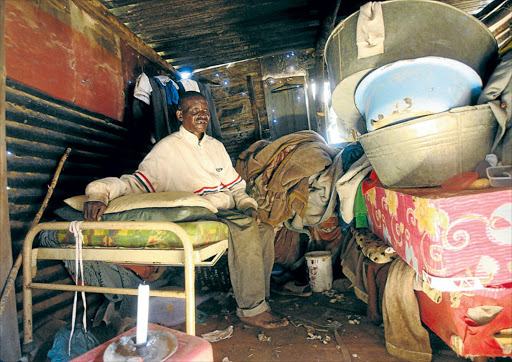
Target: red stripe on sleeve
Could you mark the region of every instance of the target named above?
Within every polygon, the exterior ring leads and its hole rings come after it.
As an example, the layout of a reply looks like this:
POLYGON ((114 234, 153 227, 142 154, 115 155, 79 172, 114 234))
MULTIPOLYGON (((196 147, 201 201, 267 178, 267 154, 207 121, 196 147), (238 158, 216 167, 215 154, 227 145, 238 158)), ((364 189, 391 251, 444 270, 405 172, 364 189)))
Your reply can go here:
POLYGON ((151 183, 144 174, 140 172, 135 172, 142 177, 150 188, 151 188, 152 192, 156 192, 152 184, 151 183))
POLYGON ((228 188, 241 180, 241 176, 239 175, 234 181, 226 185, 223 184, 224 187, 228 188))

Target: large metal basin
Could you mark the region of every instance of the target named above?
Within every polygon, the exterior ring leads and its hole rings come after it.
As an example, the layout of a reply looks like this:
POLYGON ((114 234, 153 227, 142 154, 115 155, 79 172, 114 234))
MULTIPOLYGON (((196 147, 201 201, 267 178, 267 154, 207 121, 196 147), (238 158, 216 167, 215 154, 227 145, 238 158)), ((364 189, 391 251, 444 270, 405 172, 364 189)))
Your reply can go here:
POLYGON ((473 171, 479 162, 490 152, 497 128, 497 122, 488 104, 456 108, 446 112, 418 118, 410 121, 385 127, 360 136, 359 140, 370 162, 382 183, 387 187, 400 188, 423 187, 438 186, 453 176, 459 173, 473 171))
POLYGON ((382 2, 385 31, 384 53, 361 59, 357 59, 356 31, 359 11, 355 12, 336 27, 326 43, 324 55, 332 89, 332 105, 336 113, 346 124, 362 133, 367 133, 366 125, 354 103, 354 92, 362 78, 372 70, 395 61, 430 56, 437 56, 457 60, 473 68, 485 83, 497 63, 498 47, 495 38, 485 25, 472 16, 452 6, 439 2, 423 0, 396 0, 382 2))

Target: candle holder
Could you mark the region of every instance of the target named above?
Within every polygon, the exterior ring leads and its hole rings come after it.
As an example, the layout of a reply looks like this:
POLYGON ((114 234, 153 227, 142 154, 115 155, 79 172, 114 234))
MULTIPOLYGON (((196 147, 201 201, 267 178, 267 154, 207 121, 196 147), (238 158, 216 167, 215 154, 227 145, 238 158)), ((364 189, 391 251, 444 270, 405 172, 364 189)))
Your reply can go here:
POLYGON ((143 361, 164 361, 175 353, 178 346, 178 342, 175 336, 170 332, 162 330, 149 330, 146 343, 136 344, 136 334, 126 335, 111 343, 104 352, 103 359, 106 362, 131 361, 138 357, 143 361))
POLYGON ((136 344, 136 349, 138 356, 143 357, 144 357, 148 354, 147 341, 146 343, 138 344, 136 344))

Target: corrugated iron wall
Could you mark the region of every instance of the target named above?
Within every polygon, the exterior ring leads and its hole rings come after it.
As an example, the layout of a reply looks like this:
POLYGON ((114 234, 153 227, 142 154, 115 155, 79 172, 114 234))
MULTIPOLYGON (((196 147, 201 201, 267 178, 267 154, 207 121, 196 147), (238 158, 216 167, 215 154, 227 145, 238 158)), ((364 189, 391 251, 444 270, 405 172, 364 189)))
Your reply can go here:
MULTIPOLYGON (((24 237, 44 199, 60 159, 68 147, 73 148, 63 168, 48 207, 43 215, 43 220, 54 219, 53 210, 63 205, 62 201, 67 197, 83 194, 86 184, 96 178, 108 176, 118 176, 134 169, 143 157, 143 153, 135 149, 130 141, 129 131, 116 120, 85 110, 8 79, 6 93, 7 170, 9 207, 13 256, 14 260, 21 251, 24 237)), ((67 319, 71 313, 73 293, 54 291, 34 290, 34 329, 52 319, 67 319)), ((73 283, 61 262, 40 262, 38 277, 40 281, 66 280, 73 283)), ((22 317, 21 274, 16 281, 18 320, 21 328, 22 317)), ((93 306, 100 296, 88 294, 88 299, 93 306)))

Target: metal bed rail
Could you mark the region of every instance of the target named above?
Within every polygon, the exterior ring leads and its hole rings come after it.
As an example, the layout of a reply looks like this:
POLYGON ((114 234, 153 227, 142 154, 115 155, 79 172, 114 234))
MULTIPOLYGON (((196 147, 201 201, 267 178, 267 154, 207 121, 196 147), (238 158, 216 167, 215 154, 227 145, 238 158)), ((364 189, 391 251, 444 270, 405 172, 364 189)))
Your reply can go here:
MULTIPOLYGON (((185 291, 169 290, 164 291, 156 290, 150 290, 150 296, 161 297, 172 297, 185 298, 186 310, 186 332, 195 336, 195 265, 214 265, 228 248, 228 240, 223 240, 212 244, 194 247, 192 242, 185 230, 176 223, 156 221, 127 221, 105 222, 98 222, 82 222, 79 226, 79 230, 118 230, 122 229, 137 230, 167 230, 177 235, 184 248, 157 249, 153 248, 97 247, 83 246, 82 259, 124 264, 179 266, 184 266, 185 284, 185 291)), ((138 289, 100 287, 45 283, 34 283, 33 279, 37 272, 37 261, 42 259, 61 260, 75 260, 75 254, 74 247, 66 246, 55 248, 39 248, 33 249, 33 242, 38 233, 44 230, 69 230, 70 222, 47 222, 35 225, 28 231, 23 244, 23 288, 24 352, 30 352, 33 342, 32 317, 32 289, 46 289, 68 291, 82 291, 96 293, 103 293, 129 295, 138 295, 138 289)))

